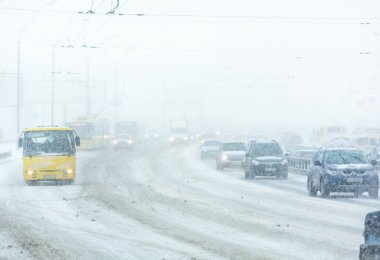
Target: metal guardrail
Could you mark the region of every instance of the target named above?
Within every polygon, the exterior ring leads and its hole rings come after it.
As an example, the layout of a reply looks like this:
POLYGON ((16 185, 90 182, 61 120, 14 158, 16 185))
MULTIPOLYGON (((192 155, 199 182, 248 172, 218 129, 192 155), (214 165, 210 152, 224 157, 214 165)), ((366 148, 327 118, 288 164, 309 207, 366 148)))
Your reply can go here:
POLYGON ((288 163, 289 168, 299 173, 306 175, 309 167, 311 163, 311 159, 309 158, 291 157, 287 157, 288 163))
POLYGON ((10 150, 6 152, 1 152, 0 155, 0 160, 4 160, 12 156, 12 152, 10 150))

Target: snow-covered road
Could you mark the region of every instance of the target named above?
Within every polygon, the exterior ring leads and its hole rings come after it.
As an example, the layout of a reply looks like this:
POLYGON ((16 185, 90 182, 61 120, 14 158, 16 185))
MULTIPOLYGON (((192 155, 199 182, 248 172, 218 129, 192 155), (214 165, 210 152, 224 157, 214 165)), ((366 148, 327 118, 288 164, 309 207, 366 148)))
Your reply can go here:
POLYGON ((197 148, 163 147, 155 149, 144 144, 131 151, 108 151, 78 154, 78 178, 73 186, 25 186, 22 177, 20 160, 0 164, 0 258, 77 259, 171 259, 357 259, 359 246, 362 241, 363 219, 367 212, 379 209, 380 201, 366 198, 338 197, 330 199, 312 198, 308 197, 305 186, 306 176, 290 174, 288 180, 261 178, 253 180, 245 180, 240 170, 217 172, 213 161, 200 161, 197 148))

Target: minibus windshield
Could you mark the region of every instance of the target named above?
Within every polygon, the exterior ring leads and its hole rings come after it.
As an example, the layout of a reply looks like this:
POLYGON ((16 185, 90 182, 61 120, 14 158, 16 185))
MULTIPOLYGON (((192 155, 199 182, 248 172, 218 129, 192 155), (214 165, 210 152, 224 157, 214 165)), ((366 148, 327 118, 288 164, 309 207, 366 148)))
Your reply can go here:
POLYGON ((24 135, 24 156, 30 156, 53 155, 73 155, 75 152, 74 136, 72 131, 54 131, 36 131, 26 132, 24 135))

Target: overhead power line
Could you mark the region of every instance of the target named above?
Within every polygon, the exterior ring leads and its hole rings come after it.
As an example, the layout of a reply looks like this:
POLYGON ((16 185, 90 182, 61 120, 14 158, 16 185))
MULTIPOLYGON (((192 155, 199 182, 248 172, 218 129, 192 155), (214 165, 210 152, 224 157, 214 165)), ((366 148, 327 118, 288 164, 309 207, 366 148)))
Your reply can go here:
POLYGON ((117 1, 116 5, 111 9, 113 10, 111 10, 107 13, 105 14, 110 15, 115 15, 115 11, 119 8, 119 0, 115 0, 117 1))
MULTIPOLYGON (((43 10, 43 12, 48 13, 56 13, 71 14, 75 13, 82 14, 88 14, 89 11, 93 11, 93 15, 105 15, 114 14, 120 16, 139 16, 162 17, 179 17, 206 18, 211 18, 215 19, 224 18, 249 19, 280 19, 287 20, 291 19, 300 20, 363 20, 367 21, 374 20, 380 20, 380 17, 350 17, 328 16, 325 17, 321 16, 266 16, 244 15, 217 15, 195 14, 168 14, 146 13, 117 13, 115 12, 119 5, 118 3, 111 11, 104 13, 95 12, 95 10, 82 11, 56 10, 52 9, 48 10, 43 10)), ((8 10, 28 12, 34 12, 38 9, 33 9, 13 7, 0 7, 0 10, 8 10)), ((370 22, 364 22, 364 24, 368 24, 370 22)))

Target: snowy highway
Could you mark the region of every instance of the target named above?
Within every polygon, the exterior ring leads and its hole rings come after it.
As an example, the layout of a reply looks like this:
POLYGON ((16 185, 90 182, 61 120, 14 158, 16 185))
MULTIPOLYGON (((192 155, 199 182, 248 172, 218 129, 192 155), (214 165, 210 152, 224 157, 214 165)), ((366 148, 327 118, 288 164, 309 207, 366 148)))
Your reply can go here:
POLYGON ((306 177, 290 173, 288 181, 266 178, 245 181, 241 170, 216 171, 214 161, 201 161, 197 147, 162 147, 157 149, 141 144, 131 151, 116 151, 110 150, 78 154, 79 171, 76 182, 71 186, 28 186, 23 182, 21 160, 0 164, 0 258, 73 259, 81 258, 94 259, 114 258, 119 259, 357 259, 359 246, 362 241, 363 219, 366 213, 379 208, 380 201, 368 199, 366 194, 359 198, 347 197, 336 197, 331 199, 309 198, 305 187, 306 177))

